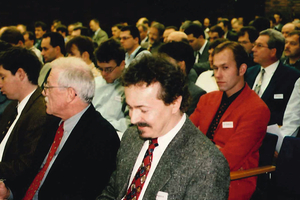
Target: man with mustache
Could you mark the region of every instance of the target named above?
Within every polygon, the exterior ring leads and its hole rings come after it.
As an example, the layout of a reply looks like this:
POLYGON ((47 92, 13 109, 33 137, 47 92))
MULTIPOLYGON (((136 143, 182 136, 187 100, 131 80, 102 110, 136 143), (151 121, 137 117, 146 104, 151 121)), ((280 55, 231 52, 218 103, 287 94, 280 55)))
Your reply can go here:
POLYGON ((288 34, 287 35, 285 43, 285 47, 284 52, 285 57, 283 58, 283 62, 286 66, 287 65, 294 67, 295 69, 300 70, 300 30, 297 30, 293 31, 288 34))
POLYGON ((228 198, 229 176, 229 171, 227 162, 221 153, 191 122, 185 113, 188 107, 189 95, 184 75, 181 69, 175 66, 163 58, 157 57, 144 56, 139 60, 134 61, 125 71, 122 77, 122 82, 125 88, 125 95, 131 119, 132 126, 127 129, 123 136, 117 159, 117 168, 111 177, 109 183, 102 193, 97 199, 163 199, 212 199, 224 200, 228 198))
MULTIPOLYGON (((214 75, 220 91, 214 91, 200 97, 197 107, 194 112, 190 117, 191 121, 216 145, 223 154, 229 163, 230 171, 235 171, 258 167, 259 155, 259 148, 266 133, 267 125, 270 118, 270 112, 267 106, 259 97, 245 82, 244 78, 247 68, 246 63, 248 56, 243 47, 236 42, 227 41, 218 45, 213 52, 213 65, 214 75)), ((251 177, 246 179, 231 181, 229 191, 229 200, 249 200, 256 188, 256 177, 251 177)))

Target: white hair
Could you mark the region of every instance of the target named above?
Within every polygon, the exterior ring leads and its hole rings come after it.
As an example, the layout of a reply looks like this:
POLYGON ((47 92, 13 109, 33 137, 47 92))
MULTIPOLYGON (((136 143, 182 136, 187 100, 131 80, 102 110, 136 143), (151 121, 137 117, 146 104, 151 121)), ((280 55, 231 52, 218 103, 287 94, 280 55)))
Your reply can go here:
POLYGON ((57 82, 59 86, 68 87, 70 87, 74 89, 81 100, 87 103, 91 102, 94 96, 95 88, 95 84, 94 77, 92 73, 90 68, 88 66, 82 59, 75 57, 60 57, 62 58, 55 59, 51 64, 52 69, 56 69, 60 71, 60 73, 57 82))

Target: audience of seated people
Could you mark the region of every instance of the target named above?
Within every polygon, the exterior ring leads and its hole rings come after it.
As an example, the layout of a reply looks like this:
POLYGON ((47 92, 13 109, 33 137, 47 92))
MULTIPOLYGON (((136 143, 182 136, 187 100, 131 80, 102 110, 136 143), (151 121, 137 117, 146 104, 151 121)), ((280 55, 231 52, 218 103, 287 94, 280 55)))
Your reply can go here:
MULTIPOLYGON (((135 125, 130 123, 129 117, 132 113, 132 108, 127 107, 124 89, 120 80, 131 65, 136 65, 144 56, 156 57, 164 54, 168 56, 168 61, 181 68, 186 77, 192 98, 190 109, 186 113, 191 116, 191 120, 204 135, 208 136, 224 155, 228 162, 231 171, 239 170, 257 166, 258 150, 260 146, 268 125, 278 125, 279 131, 275 133, 280 137, 275 151, 279 152, 284 136, 297 136, 300 128, 300 30, 299 20, 292 20, 284 22, 280 13, 274 13, 272 25, 270 18, 261 16, 247 22, 241 17, 229 18, 220 17, 215 21, 211 18, 206 17, 201 20, 186 20, 179 24, 165 24, 161 21, 150 21, 147 17, 142 17, 134 24, 115 23, 107 30, 100 28, 100 19, 93 18, 86 24, 79 21, 67 24, 55 18, 49 26, 41 20, 37 20, 32 27, 22 24, 1 27, 0 34, 0 52, 12 53, 23 48, 33 51, 38 58, 41 66, 38 72, 37 83, 31 81, 30 73, 20 74, 19 78, 25 77, 38 91, 47 89, 46 104, 50 95, 53 91, 76 87, 72 86, 49 85, 49 74, 51 75, 52 63, 60 64, 57 59, 69 56, 79 57, 89 67, 95 82, 95 94, 89 105, 94 107, 114 129, 121 139, 128 128, 135 125), (238 137, 239 122, 232 127, 230 120, 218 119, 214 112, 221 109, 224 117, 228 117, 232 105, 243 96, 246 90, 260 107, 252 107, 251 112, 262 112, 266 115, 270 112, 270 120, 267 115, 264 120, 269 119, 267 124, 262 120, 254 125, 247 125, 253 127, 260 125, 258 135, 253 140, 248 138, 246 146, 241 139, 236 146, 234 137, 230 137, 219 129, 232 129, 236 137, 238 137), (231 81, 226 82, 225 70, 232 68, 221 57, 230 50, 233 54, 228 55, 228 59, 233 55, 233 62, 241 66, 237 75, 242 87, 238 87, 233 99, 225 86, 231 81), (241 145, 245 148, 253 148, 242 166, 239 159, 231 160, 236 152, 242 157, 241 145), (247 56, 241 62, 237 56, 242 52, 234 52, 242 46, 247 56), (189 51, 187 44, 193 51, 193 64, 191 68, 189 51), (225 101, 230 103, 225 111, 218 105, 225 101), (13 46, 18 46, 15 50, 7 51, 13 46), (229 145, 239 150, 228 149, 229 145), (218 94, 223 94, 219 98, 214 98, 218 94), (260 99, 253 96, 254 91, 260 99), (217 123, 214 130, 213 122, 217 123), (241 63, 246 63, 245 69, 241 63), (253 91, 248 91, 248 85, 253 91), (220 73, 221 69, 225 71, 220 73)), ((6 179, 8 188, 5 198, 11 195, 24 196, 30 184, 39 169, 45 161, 40 157, 29 180, 21 181, 15 188, 15 183, 23 178, 29 167, 36 161, 32 156, 36 152, 30 152, 24 161, 29 163, 26 167, 20 168, 12 174, 8 171, 1 170, 7 161, 9 165, 9 152, 10 138, 18 137, 18 130, 10 130, 10 135, 4 133, 0 148, 9 150, 2 153, 4 157, 0 164, 0 171, 5 172, 1 176, 6 179)), ((5 89, 6 70, 11 71, 13 76, 19 76, 18 70, 25 68, 20 65, 16 72, 11 70, 4 61, 1 61, 0 70, 0 124, 7 123, 7 117, 1 114, 10 112, 12 108, 7 105, 23 100, 9 94, 5 89)), ((239 189, 237 185, 242 186, 244 182, 232 182, 229 191, 229 199, 249 199, 254 190, 256 179, 245 179, 252 185, 239 189)), ((39 148, 37 140, 42 140, 44 136, 36 137, 34 132, 27 135, 36 139, 31 151, 39 148)), ((19 157, 16 162, 23 158, 25 152, 16 152, 19 157)), ((82 91, 74 91, 74 96, 69 99, 76 98, 82 91)), ((48 194, 41 185, 41 195, 48 194)), ((102 191, 92 191, 93 198, 102 191)), ((49 149, 51 144, 52 139, 47 137, 49 149)), ((243 97, 243 105, 250 97, 243 97)), ((0 197, 3 188, 0 180, 0 197)), ((60 118, 62 117, 56 113, 50 113, 60 118)), ((36 92, 32 90, 30 95, 34 96, 36 92)), ((17 147, 23 148, 28 142, 17 147)), ((13 124, 12 126, 23 126, 22 124, 13 124)), ((108 182, 107 176, 103 188, 108 182)), ((119 146, 116 142, 112 148, 119 146)), ((83 194, 75 194, 77 198, 83 194)), ((229 74, 236 79, 235 74, 229 74)), ((146 127, 150 124, 140 124, 146 127)), ((66 198, 70 194, 66 191, 66 198)), ((252 114, 247 110, 247 115, 252 114)), ((42 131, 47 132, 44 127, 42 131)))

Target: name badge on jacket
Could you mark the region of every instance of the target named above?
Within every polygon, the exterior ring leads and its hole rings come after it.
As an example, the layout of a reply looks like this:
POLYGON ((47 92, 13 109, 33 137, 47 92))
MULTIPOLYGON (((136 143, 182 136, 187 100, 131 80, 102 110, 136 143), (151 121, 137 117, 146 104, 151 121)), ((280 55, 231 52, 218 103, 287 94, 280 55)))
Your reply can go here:
POLYGON ((225 121, 223 122, 222 123, 222 128, 233 128, 233 121, 225 121))
POLYGON ((274 99, 284 99, 284 98, 283 94, 274 94, 274 99))
POLYGON ((156 196, 156 200, 167 200, 168 198, 168 193, 160 191, 159 191, 156 196))

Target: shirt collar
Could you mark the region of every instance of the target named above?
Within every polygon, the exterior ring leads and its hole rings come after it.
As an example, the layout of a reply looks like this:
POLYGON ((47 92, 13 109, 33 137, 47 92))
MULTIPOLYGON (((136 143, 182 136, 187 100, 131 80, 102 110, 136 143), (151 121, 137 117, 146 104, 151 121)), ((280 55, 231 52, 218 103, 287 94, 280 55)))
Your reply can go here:
POLYGON ((207 40, 205 40, 204 46, 203 44, 199 51, 202 56, 202 54, 203 52, 207 43, 207 40))
MULTIPOLYGON (((264 68, 265 69, 265 73, 268 74, 273 74, 277 68, 279 64, 279 60, 270 65, 264 68)), ((261 69, 263 68, 262 66, 261 69)))

